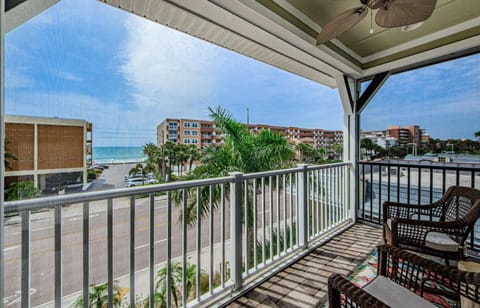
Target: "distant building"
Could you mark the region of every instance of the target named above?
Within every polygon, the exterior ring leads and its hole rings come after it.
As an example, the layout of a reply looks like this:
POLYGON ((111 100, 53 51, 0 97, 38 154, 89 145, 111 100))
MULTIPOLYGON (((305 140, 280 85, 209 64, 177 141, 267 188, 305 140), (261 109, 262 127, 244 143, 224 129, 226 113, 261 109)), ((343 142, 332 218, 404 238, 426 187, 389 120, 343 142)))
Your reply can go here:
POLYGON ((388 127, 386 131, 389 136, 397 139, 398 145, 402 146, 406 146, 414 144, 417 148, 423 145, 425 140, 422 136, 425 134, 425 130, 416 125, 412 126, 401 127, 399 126, 394 126, 388 127))
POLYGON ((361 139, 365 138, 369 138, 370 139, 376 144, 383 148, 387 149, 397 145, 398 143, 397 139, 388 135, 387 131, 362 131, 361 134, 361 139))
POLYGON ((411 126, 402 127, 398 126, 389 126, 386 130, 374 131, 361 131, 361 138, 369 138, 375 143, 384 148, 389 148, 396 145, 406 147, 413 146, 414 149, 426 144, 430 139, 430 135, 424 132, 425 130, 416 125, 411 126))
POLYGON ((424 144, 424 145, 430 142, 430 134, 426 133, 423 133, 422 136, 422 144, 424 144))
MULTIPOLYGON (((215 122, 211 121, 188 119, 177 119, 167 118, 160 123, 157 127, 157 145, 160 146, 169 141, 181 144, 193 144, 200 148, 207 147, 213 144, 223 144, 223 137, 216 132, 215 122)), ((303 142, 311 144, 317 148, 323 147, 331 151, 334 143, 343 143, 343 131, 339 130, 308 129, 304 128, 276 126, 261 124, 244 124, 248 129, 254 133, 264 129, 277 133, 283 136, 293 143, 303 142)))
POLYGON ((400 126, 392 126, 387 128, 386 133, 387 131, 388 136, 395 138, 397 141, 398 145, 402 146, 406 146, 409 142, 410 138, 410 132, 409 130, 405 128, 401 128, 400 126))
POLYGON ((215 125, 212 121, 208 121, 189 119, 175 119, 167 118, 157 126, 157 145, 160 146, 169 141, 180 144, 195 145, 200 148, 215 144, 219 144, 223 143, 223 138, 216 134, 215 125))
POLYGON ((70 184, 87 184, 87 169, 92 159, 92 124, 84 120, 5 115, 5 135, 7 151, 13 154, 18 159, 9 161, 11 169, 5 171, 5 187, 8 187, 11 183, 28 180, 32 180, 37 188, 41 190, 54 190, 70 184))

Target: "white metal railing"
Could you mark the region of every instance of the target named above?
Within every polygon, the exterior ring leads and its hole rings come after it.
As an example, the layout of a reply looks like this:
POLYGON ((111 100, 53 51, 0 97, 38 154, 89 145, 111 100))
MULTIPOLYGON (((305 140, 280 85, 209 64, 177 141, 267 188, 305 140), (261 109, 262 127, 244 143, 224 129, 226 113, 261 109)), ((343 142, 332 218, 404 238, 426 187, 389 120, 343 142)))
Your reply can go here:
POLYGON ((187 303, 194 306, 232 289, 240 290, 245 280, 273 267, 276 263, 304 250, 308 245, 329 230, 349 219, 348 196, 350 192, 347 179, 350 163, 317 166, 300 165, 295 168, 248 174, 234 173, 226 177, 52 197, 5 203, 5 214, 9 217, 4 232, 6 241, 5 276, 2 283, 5 289, 4 305, 19 304, 26 307, 49 303, 58 307, 76 304, 88 307, 92 286, 104 283, 108 306, 115 306, 122 297, 133 307, 141 302, 152 307, 162 303, 170 308, 175 300, 177 304, 187 303), (54 268, 44 266, 51 263, 54 268))

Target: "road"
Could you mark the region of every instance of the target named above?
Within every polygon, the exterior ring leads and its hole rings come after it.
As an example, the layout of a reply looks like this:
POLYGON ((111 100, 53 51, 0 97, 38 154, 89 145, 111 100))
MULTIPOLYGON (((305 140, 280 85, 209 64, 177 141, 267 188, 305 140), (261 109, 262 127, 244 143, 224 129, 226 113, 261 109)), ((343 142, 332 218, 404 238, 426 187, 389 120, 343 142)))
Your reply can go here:
MULTIPOLYGON (((54 297, 54 210, 31 214, 30 234, 31 278, 31 305, 36 306, 51 302, 54 297)), ((82 204, 77 204, 62 208, 62 292, 64 303, 70 303, 77 297, 83 286, 83 227, 82 204)), ((107 278, 107 201, 96 201, 90 203, 89 254, 89 276, 90 284, 105 282, 107 278)), ((126 198, 116 198, 113 203, 113 250, 114 259, 113 266, 114 278, 121 287, 129 287, 128 279, 130 258, 130 200, 126 198)), ((5 294, 4 303, 6 307, 20 307, 21 271, 21 226, 19 217, 13 217, 6 220, 5 233, 5 294)), ((150 213, 149 198, 136 199, 135 234, 135 247, 136 293, 146 296, 148 292, 148 281, 150 213)), ((166 252, 167 208, 166 196, 157 196, 154 203, 154 250, 156 270, 166 261, 166 252)), ((115 165, 105 170, 103 174, 89 190, 100 190, 124 186, 123 177, 133 165, 115 165)), ((180 257, 182 253, 182 229, 179 222, 180 212, 179 208, 173 206, 172 215, 172 258, 180 257)), ((214 257, 214 271, 220 271, 221 259, 221 223, 220 210, 216 210, 213 215, 214 257)), ((201 225, 201 266, 208 274, 209 268, 209 229, 208 218, 203 218, 201 225)), ((187 228, 187 255, 196 252, 196 226, 187 228)), ((226 260, 229 255, 229 201, 226 200, 225 218, 226 260)), ((261 234, 261 197, 258 196, 257 218, 260 238, 261 234)), ((266 195, 266 225, 269 225, 269 199, 266 195)), ((196 255, 189 259, 189 263, 196 263, 196 255)), ((276 197, 273 193, 273 204, 276 205, 276 197)), ((272 216, 276 219, 275 205, 272 216)))
MULTIPOLYGON (((51 301, 54 295, 54 224, 53 211, 32 214, 31 221, 31 304, 34 306, 51 301)), ((83 221, 81 214, 81 205, 73 205, 62 210, 62 295, 67 296, 82 289, 83 269, 82 247, 83 221)), ((90 252, 89 256, 90 284, 107 281, 107 228, 106 201, 104 202, 92 202, 90 214, 90 252)), ((5 228, 5 297, 4 302, 5 306, 12 307, 19 305, 21 278, 21 224, 10 221, 5 228)), ((113 230, 113 243, 114 259, 113 268, 115 280, 129 273, 130 251, 130 218, 129 199, 125 198, 114 199, 113 230)), ((135 236, 135 270, 141 270, 148 267, 149 257, 149 198, 137 199, 136 203, 135 236)), ((155 264, 166 262, 166 230, 167 226, 166 197, 161 195, 155 199, 154 239, 155 243, 155 264)), ((178 219, 180 212, 178 208, 174 208, 172 212, 172 257, 181 256, 182 231, 178 219)), ((196 248, 196 226, 187 229, 187 252, 194 252, 196 248)), ((214 216, 214 241, 219 243, 221 226, 220 211, 215 211, 214 216)), ((208 220, 204 219, 201 225, 202 248, 208 247, 208 220)), ((229 210, 225 211, 225 228, 226 238, 229 238, 229 210)), ((216 247, 214 265, 220 264, 221 249, 216 247)), ((136 289, 140 290, 144 289, 146 281, 138 281, 136 289)), ((207 265, 206 258, 202 263, 202 269, 207 265)))

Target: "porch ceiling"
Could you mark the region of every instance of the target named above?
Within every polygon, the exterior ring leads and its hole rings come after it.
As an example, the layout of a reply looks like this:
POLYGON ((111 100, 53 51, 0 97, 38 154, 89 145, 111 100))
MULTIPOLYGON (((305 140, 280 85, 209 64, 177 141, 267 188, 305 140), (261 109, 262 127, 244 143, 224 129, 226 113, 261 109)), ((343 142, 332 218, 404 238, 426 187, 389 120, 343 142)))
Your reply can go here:
MULTIPOLYGON (((370 18, 365 18, 360 24, 332 41, 317 47, 315 43, 315 38, 323 25, 341 12, 361 4, 358 0, 197 0, 98 0, 113 6, 192 35, 274 66, 331 87, 337 87, 336 79, 345 74, 357 79, 368 77, 383 71, 395 72, 462 55, 480 51, 480 1, 472 0, 438 0, 434 13, 419 29, 404 33, 399 29, 385 29, 374 26, 374 34, 369 34, 370 18)), ((60 0, 6 0, 7 14, 7 31, 14 28, 35 14, 60 0), (28 10, 23 7, 29 6, 28 10)))
POLYGON ((480 1, 466 0, 438 0, 434 13, 419 29, 403 33, 400 28, 384 29, 376 26, 373 34, 369 33, 370 19, 366 18, 356 27, 332 41, 319 47, 315 46, 316 37, 324 24, 335 16, 348 9, 360 5, 360 0, 208 0, 195 1, 181 0, 158 1, 148 0, 133 1, 129 0, 100 0, 107 3, 230 49, 331 87, 336 87, 336 79, 344 73, 354 78, 363 78, 385 71, 398 71, 451 57, 474 52, 480 51, 480 1))

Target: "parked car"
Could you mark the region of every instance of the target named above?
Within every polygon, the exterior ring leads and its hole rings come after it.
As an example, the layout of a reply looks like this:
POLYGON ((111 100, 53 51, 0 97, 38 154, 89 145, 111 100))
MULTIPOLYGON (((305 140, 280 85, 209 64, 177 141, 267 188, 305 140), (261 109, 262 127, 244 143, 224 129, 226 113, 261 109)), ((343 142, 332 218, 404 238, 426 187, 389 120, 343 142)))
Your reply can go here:
POLYGON ((146 184, 157 184, 158 182, 158 180, 154 178, 148 178, 144 179, 144 178, 135 177, 135 178, 128 179, 127 183, 126 184, 127 187, 140 186, 146 184))
POLYGON ((149 178, 151 179, 148 179, 144 182, 147 184, 157 184, 158 182, 158 180, 154 178, 149 178))
MULTIPOLYGON (((141 178, 143 178, 143 176, 142 172, 139 171, 132 175, 125 175, 124 177, 124 181, 128 181, 132 179, 141 178)), ((146 175, 146 179, 154 179, 155 177, 153 173, 151 172, 146 175)))
POLYGON ((126 184, 127 187, 140 186, 141 186, 145 183, 147 183, 143 180, 145 179, 139 178, 135 178, 130 180, 128 180, 126 184))

